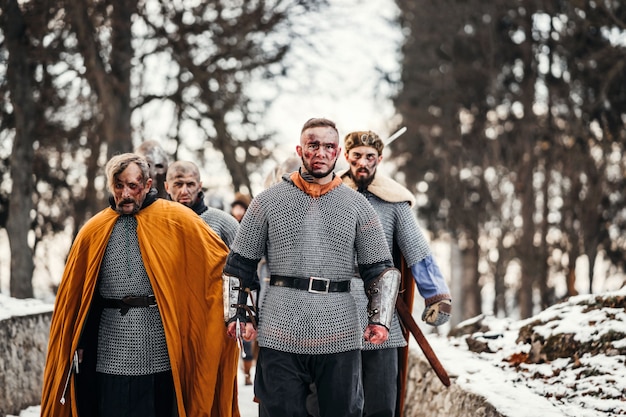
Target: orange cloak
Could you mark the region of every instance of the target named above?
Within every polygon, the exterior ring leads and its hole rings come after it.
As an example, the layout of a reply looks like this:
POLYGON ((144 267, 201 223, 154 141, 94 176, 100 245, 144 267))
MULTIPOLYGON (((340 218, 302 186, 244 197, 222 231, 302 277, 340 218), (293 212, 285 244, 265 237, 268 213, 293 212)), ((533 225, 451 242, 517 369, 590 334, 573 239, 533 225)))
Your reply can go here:
MULTIPOLYGON (((222 269, 229 250, 219 237, 192 211, 179 203, 158 199, 137 213, 137 232, 142 258, 154 292, 164 327, 172 372, 179 416, 239 417, 236 377, 239 353, 235 341, 227 337, 223 317, 222 286, 222 269)), ((64 405, 60 403, 74 352, 77 348, 88 314, 96 286, 100 266, 112 228, 119 214, 108 207, 90 219, 80 231, 72 245, 55 301, 44 375, 41 408, 41 417, 59 417, 78 416, 75 377, 72 373, 64 405)))

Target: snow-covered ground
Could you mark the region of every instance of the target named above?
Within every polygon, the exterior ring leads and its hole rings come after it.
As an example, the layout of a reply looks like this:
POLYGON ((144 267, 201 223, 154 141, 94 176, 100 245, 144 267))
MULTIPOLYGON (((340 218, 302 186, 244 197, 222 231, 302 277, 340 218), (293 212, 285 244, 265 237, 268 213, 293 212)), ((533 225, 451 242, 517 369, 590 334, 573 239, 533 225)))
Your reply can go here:
POLYGON ((464 326, 472 331, 468 334, 450 338, 429 336, 429 341, 454 382, 466 390, 483 396, 503 414, 509 417, 605 417, 626 415, 626 287, 619 291, 597 295, 577 296, 549 308, 529 319, 514 322, 487 317, 461 323, 456 329, 464 326))
MULTIPOLYGON (((577 296, 547 309, 530 319, 515 321, 485 317, 461 323, 453 332, 462 327, 470 330, 454 337, 446 337, 429 334, 428 339, 453 381, 466 390, 483 396, 503 414, 509 417, 607 417, 626 416, 626 287, 618 291, 599 295, 577 296)), ((50 306, 34 300, 16 300, 0 295, 0 319, 49 309, 50 306)), ((258 417, 257 405, 253 402, 253 387, 243 385, 243 375, 240 369, 239 402, 242 417, 258 417)), ((20 413, 20 417, 39 417, 39 407, 32 407, 20 413)), ((419 352, 418 346, 411 347, 419 352)))

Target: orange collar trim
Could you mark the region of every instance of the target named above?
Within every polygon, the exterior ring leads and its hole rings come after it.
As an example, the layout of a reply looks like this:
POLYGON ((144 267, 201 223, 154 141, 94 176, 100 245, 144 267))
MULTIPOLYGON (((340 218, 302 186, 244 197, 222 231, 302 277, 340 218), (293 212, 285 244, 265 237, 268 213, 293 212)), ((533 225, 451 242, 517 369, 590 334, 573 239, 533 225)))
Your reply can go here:
POLYGON ((294 171, 290 176, 290 178, 297 187, 310 196, 314 198, 318 198, 323 195, 329 192, 338 186, 342 185, 342 181, 340 177, 335 175, 332 181, 326 184, 320 185, 322 184, 313 183, 305 181, 300 174, 299 171, 294 171))

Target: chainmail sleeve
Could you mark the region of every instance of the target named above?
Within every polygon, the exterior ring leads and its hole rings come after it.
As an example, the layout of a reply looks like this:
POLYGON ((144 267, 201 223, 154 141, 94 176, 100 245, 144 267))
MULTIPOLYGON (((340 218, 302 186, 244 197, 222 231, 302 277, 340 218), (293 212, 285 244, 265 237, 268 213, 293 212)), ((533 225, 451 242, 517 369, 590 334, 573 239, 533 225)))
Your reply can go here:
POLYGON ((393 206, 396 218, 393 236, 401 251, 409 267, 421 261, 431 254, 429 245, 424 236, 408 203, 396 203, 391 205, 393 206))
POLYGON ((209 206, 200 216, 218 235, 228 247, 230 247, 236 235, 239 225, 236 219, 229 214, 221 210, 209 206))

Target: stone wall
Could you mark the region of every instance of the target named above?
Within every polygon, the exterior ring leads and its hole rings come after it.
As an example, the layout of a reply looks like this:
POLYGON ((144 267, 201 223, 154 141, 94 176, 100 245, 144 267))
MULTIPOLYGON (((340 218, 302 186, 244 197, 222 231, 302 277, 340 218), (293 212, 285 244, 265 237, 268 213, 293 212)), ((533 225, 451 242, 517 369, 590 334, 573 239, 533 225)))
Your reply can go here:
POLYGON ((409 359, 409 370, 404 417, 507 417, 500 413, 482 397, 462 390, 459 386, 454 383, 454 379, 451 375, 451 387, 445 387, 431 368, 425 357, 416 353, 415 351, 411 351, 409 359))
POLYGON ((9 317, 0 321, 0 416, 13 415, 19 415, 19 412, 27 407, 40 404, 41 396, 43 371, 45 362, 51 316, 51 312, 9 317))

